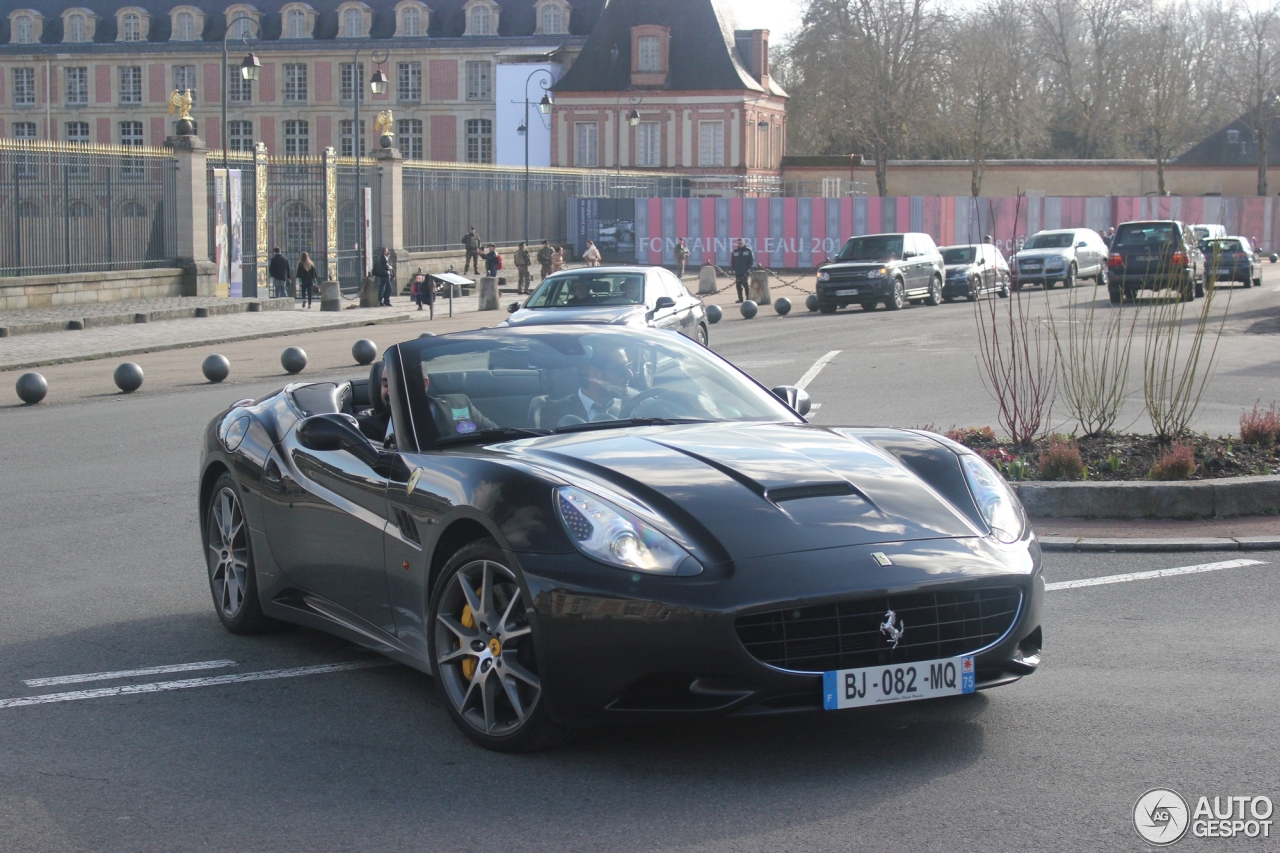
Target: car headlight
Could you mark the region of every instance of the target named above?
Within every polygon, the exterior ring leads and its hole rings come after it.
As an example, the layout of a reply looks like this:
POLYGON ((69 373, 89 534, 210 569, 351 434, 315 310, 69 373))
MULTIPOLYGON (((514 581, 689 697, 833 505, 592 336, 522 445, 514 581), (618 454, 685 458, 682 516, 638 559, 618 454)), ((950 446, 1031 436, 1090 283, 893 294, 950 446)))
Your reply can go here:
POLYGON ((823 282, 830 281, 830 273, 824 270, 818 273, 818 280, 823 282))
POLYGON ((1024 528, 1024 516, 1019 501, 1002 477, 984 460, 972 453, 964 453, 960 458, 972 495, 983 518, 991 530, 993 537, 1002 543, 1009 544, 1021 538, 1024 528))
POLYGON ((874 269, 867 272, 867 278, 872 279, 883 278, 887 273, 887 268, 882 267, 878 269, 874 269))
POLYGON ((632 513, 581 488, 565 486, 556 490, 557 509, 566 532, 579 550, 591 558, 621 568, 663 575, 685 575, 698 574, 702 567, 682 548, 665 535, 632 513))

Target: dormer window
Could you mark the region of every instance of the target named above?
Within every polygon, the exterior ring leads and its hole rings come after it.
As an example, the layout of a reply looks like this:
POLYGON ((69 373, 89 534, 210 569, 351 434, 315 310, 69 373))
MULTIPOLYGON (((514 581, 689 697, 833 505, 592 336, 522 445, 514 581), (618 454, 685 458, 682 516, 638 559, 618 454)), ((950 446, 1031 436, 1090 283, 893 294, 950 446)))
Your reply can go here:
POLYGON ((470 36, 492 36, 497 35, 499 27, 499 10, 492 0, 468 0, 464 7, 467 24, 465 35, 470 36))
POLYGON ((564 32, 564 10, 560 5, 552 3, 543 7, 542 14, 542 31, 546 34, 560 34, 564 32))
POLYGON ((642 88, 660 88, 666 84, 668 66, 669 32, 667 28, 655 25, 642 25, 631 28, 631 79, 633 87, 642 88))
POLYGON ((136 42, 142 40, 141 31, 141 16, 133 12, 125 12, 120 19, 120 27, 119 40, 127 42, 136 42))
POLYGON ((643 36, 637 39, 638 51, 637 70, 643 72, 661 72, 661 45, 660 38, 656 36, 643 36))
POLYGON ((64 41, 68 43, 80 43, 86 41, 86 19, 84 15, 80 13, 71 13, 66 20, 64 41))
POLYGON ((309 6, 299 3, 285 5, 282 9, 282 38, 289 39, 304 39, 311 38, 313 34, 314 18, 314 10, 309 6))
POLYGON ((12 43, 19 44, 30 44, 35 43, 35 23, 32 15, 24 13, 14 16, 12 23, 12 43))
POLYGON ((343 21, 343 36, 347 38, 359 38, 363 37, 363 14, 357 9, 350 8, 345 11, 343 21))
POLYGON ((239 4, 230 7, 225 12, 228 36, 233 39, 244 39, 260 36, 258 11, 254 7, 244 4, 239 4))
POLYGON ((421 37, 427 35, 429 20, 429 8, 418 0, 405 0, 396 6, 396 16, 397 25, 395 33, 396 37, 421 37))
POLYGON ((1227 144, 1240 144, 1240 134, 1239 130, 1232 129, 1227 131, 1227 144))
POLYGON ((190 41, 194 40, 195 34, 195 19, 193 14, 188 11, 180 11, 175 17, 175 21, 173 30, 174 40, 181 41, 190 41))

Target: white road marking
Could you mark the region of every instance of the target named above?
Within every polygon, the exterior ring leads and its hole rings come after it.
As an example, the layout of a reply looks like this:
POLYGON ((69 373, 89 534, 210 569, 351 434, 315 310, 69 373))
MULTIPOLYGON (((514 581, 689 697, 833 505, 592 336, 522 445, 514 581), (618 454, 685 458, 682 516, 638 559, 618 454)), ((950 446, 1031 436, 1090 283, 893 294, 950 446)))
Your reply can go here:
POLYGON ((816 412, 822 407, 822 403, 813 403, 810 407, 810 413, 816 412))
POLYGON ((796 387, 803 390, 816 378, 827 364, 837 355, 842 351, 836 350, 827 353, 816 361, 800 379, 796 384, 796 387))
POLYGON ((1277 288, 1273 288, 1273 292, 1277 292, 1280 293, 1280 287, 1275 287, 1277 288))
POLYGON ((1238 559, 1226 561, 1165 569, 1107 576, 1046 584, 1046 591, 1078 588, 1168 577, 1180 575, 1209 572, 1232 568, 1267 564, 1263 561, 1248 559, 1238 559))
POLYGON ((236 674, 185 679, 173 681, 144 683, 5 699, 0 699, 0 709, 54 703, 202 687, 208 687, 255 681, 296 677, 336 672, 393 666, 395 662, 384 660, 310 666, 236 674))
POLYGON ((237 662, 232 660, 214 660, 199 662, 141 668, 128 670, 49 677, 24 680, 23 684, 30 687, 44 687, 86 682, 174 673, 237 666, 237 662))

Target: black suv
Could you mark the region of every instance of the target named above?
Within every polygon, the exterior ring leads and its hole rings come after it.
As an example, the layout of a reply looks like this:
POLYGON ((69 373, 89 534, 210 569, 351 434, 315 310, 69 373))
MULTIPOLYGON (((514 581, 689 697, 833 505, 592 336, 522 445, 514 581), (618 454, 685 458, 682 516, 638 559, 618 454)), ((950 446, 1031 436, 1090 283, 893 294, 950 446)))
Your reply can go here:
POLYGON ((931 237, 923 233, 895 233, 871 235, 850 238, 833 261, 821 267, 818 272, 817 294, 820 311, 825 314, 834 313, 838 308, 857 303, 865 310, 874 310, 881 301, 890 310, 902 309, 910 300, 934 306, 941 304, 945 268, 942 256, 931 237))
POLYGON ((1107 283, 1111 302, 1133 301, 1139 290, 1176 290, 1184 302, 1204 295, 1204 258, 1195 234, 1189 226, 1176 220, 1126 222, 1120 225, 1110 243, 1107 283))

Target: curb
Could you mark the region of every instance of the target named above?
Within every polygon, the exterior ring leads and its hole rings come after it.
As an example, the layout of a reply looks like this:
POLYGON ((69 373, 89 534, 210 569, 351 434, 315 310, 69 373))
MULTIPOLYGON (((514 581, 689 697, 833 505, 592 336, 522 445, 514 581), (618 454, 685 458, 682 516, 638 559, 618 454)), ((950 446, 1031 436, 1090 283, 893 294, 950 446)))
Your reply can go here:
POLYGON ((272 297, 218 305, 167 308, 141 312, 130 312, 91 314, 81 317, 50 321, 12 324, 0 327, 0 338, 65 331, 71 331, 169 320, 223 316, 247 312, 256 313, 267 311, 291 310, 295 308, 294 298, 276 298, 272 297))
POLYGON ((1280 508, 1280 475, 1238 477, 1199 481, 1164 482, 1150 481, 1094 482, 1029 482, 1011 483, 1030 517, 1037 518, 1069 517, 1131 520, 1229 518, 1250 515, 1275 514, 1280 508))
POLYGON ((79 356, 47 359, 0 365, 0 373, 44 366, 89 361, 145 353, 157 352, 302 334, 405 322, 414 319, 410 314, 385 317, 370 318, 309 328, 303 328, 227 336, 170 344, 128 348, 79 356))
POLYGON ((1280 537, 1182 538, 1074 538, 1056 537, 1052 539, 1040 539, 1041 550, 1047 552, 1131 552, 1154 553, 1164 552, 1243 551, 1280 550, 1280 537))

